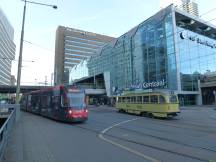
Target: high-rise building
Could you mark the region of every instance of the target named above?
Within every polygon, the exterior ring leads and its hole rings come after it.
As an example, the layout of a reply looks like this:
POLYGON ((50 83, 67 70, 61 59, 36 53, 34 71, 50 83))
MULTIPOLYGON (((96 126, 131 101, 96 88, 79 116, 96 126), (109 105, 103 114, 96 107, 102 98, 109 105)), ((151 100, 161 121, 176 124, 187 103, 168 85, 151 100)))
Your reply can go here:
POLYGON ((83 60, 95 55, 97 51, 101 49, 101 47, 105 45, 105 44, 113 39, 113 37, 111 37, 94 33, 76 29, 60 26, 57 28, 56 35, 55 56, 54 77, 54 81, 56 85, 61 84, 68 84, 69 80, 69 70, 83 60))
POLYGON ((174 4, 176 7, 181 9, 187 12, 188 13, 192 14, 196 16, 199 16, 198 8, 198 4, 194 1, 196 0, 161 0, 160 3, 160 8, 162 9, 170 5, 170 4, 174 4))
POLYGON ((189 0, 182 0, 182 4, 180 8, 181 8, 185 11, 196 16, 199 16, 198 9, 198 4, 194 2, 196 1, 189 0))
POLYGON ((11 77, 11 69, 12 61, 15 57, 15 49, 16 47, 13 41, 14 37, 14 30, 13 28, 7 19, 5 15, 1 9, 0 10, 0 85, 10 85, 11 77))

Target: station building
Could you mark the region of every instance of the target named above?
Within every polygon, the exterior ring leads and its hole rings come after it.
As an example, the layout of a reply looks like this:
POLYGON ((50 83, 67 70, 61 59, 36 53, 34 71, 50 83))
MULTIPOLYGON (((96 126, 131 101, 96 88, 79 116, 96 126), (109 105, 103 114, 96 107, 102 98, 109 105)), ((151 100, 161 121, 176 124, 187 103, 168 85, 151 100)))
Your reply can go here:
MULTIPOLYGON (((103 75, 107 94, 109 97, 120 94, 125 90, 150 91, 148 90, 163 91, 178 94, 181 105, 207 104, 211 104, 215 103, 216 80, 214 76, 216 69, 216 27, 208 22, 203 21, 199 17, 189 14, 171 5, 157 13, 132 29, 118 38, 104 45, 98 54, 90 58, 86 63, 89 77, 99 75, 103 75), (212 101, 205 101, 211 97, 212 101)), ((71 76, 75 75, 74 69, 71 69, 71 76)))

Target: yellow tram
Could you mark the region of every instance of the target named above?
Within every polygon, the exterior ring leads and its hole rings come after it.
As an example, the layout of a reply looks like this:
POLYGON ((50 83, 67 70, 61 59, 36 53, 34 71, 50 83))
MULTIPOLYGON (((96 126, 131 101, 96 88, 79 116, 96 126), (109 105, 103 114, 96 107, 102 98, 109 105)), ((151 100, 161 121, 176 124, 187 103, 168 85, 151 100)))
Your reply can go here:
POLYGON ((119 111, 120 112, 126 112, 136 114, 145 115, 154 117, 158 117, 167 118, 176 116, 178 112, 180 112, 178 99, 176 95, 172 94, 165 93, 159 92, 138 93, 137 93, 132 92, 117 97, 116 102, 116 107, 119 111))

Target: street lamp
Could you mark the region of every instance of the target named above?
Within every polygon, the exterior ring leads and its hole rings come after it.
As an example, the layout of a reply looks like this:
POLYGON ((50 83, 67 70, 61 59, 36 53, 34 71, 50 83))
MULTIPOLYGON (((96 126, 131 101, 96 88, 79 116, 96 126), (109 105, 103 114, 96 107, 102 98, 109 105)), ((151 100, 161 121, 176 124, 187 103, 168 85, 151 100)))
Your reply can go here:
POLYGON ((35 2, 33 1, 21 0, 24 1, 24 8, 23 12, 22 27, 21 33, 20 46, 19 56, 18 63, 17 79, 16 97, 16 102, 18 105, 19 101, 20 85, 21 78, 21 74, 22 60, 22 53, 23 47, 24 31, 25 18, 26 8, 26 3, 30 3, 40 5, 52 7, 52 8, 57 9, 57 6, 55 5, 46 4, 42 3, 35 2))

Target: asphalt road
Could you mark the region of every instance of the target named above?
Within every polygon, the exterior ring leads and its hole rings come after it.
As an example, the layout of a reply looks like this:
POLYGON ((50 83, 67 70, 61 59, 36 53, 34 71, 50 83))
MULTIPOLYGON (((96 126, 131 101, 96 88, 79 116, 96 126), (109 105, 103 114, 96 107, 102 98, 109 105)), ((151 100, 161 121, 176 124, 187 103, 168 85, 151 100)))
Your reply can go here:
POLYGON ((114 108, 103 106, 98 107, 90 107, 90 112, 88 121, 84 123, 70 124, 59 122, 52 120, 28 113, 22 111, 20 121, 15 125, 4 156, 4 162, 146 162, 184 162, 216 162, 216 111, 212 108, 195 108, 183 109, 178 117, 171 120, 166 120, 149 118, 126 114, 118 113, 114 108))

